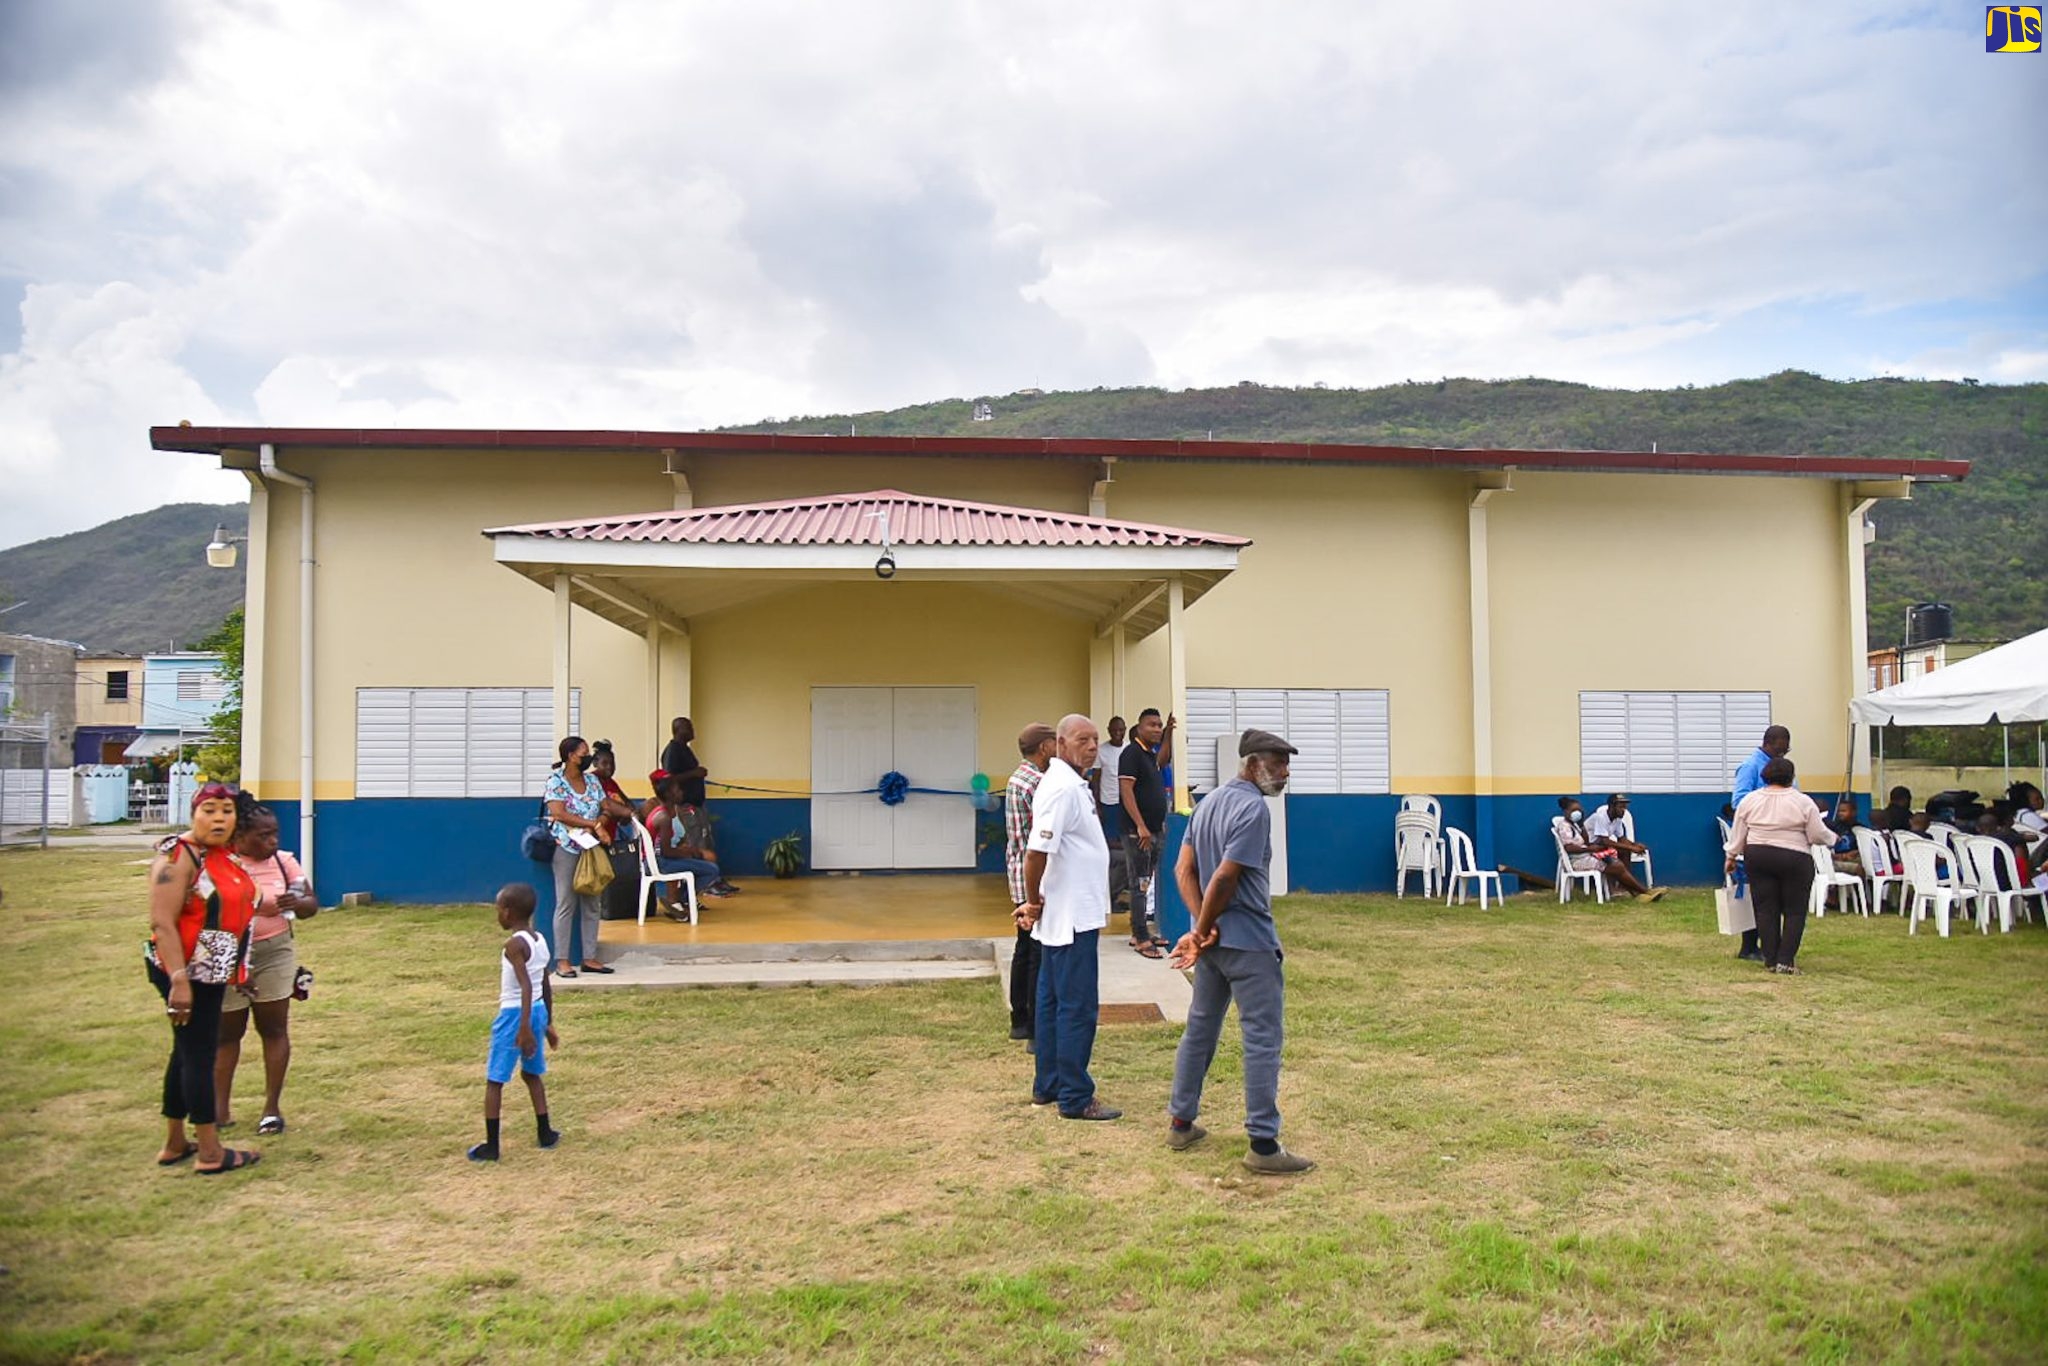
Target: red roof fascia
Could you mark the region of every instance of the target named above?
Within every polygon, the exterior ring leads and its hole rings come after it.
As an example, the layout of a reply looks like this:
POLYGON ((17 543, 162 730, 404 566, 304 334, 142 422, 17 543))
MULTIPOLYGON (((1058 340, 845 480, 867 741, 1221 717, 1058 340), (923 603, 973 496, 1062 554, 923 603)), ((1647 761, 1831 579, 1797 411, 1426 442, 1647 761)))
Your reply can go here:
POLYGON ((1960 480, 1970 472, 1967 460, 1661 452, 1433 448, 1361 444, 1075 438, 876 436, 695 432, 189 427, 151 427, 151 445, 157 450, 213 454, 263 444, 327 448, 744 452, 817 455, 1210 461, 1458 469, 1517 467, 1532 470, 1774 475, 1878 479, 1960 480))

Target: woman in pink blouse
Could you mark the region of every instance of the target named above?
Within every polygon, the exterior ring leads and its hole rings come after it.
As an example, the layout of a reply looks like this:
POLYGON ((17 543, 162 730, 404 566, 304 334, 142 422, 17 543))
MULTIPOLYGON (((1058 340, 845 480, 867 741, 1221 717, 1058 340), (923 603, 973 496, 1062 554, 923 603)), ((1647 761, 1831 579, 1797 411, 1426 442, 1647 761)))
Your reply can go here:
POLYGON ((231 1124, 231 1089, 251 1016, 262 1045, 266 1086, 258 1134, 279 1135, 287 1130, 280 1099, 290 1060, 289 1011, 299 989, 294 930, 296 921, 314 917, 319 907, 305 872, 293 855, 279 850, 279 824, 274 814, 244 793, 237 797, 238 817, 232 854, 262 894, 251 928, 247 983, 226 991, 215 1063, 215 1090, 221 1126, 231 1124))
POLYGON ((1815 866, 1810 852, 1813 844, 1832 845, 1834 838, 1813 800, 1793 787, 1795 768, 1789 757, 1772 758, 1761 771, 1765 785, 1747 794, 1736 809, 1724 870, 1732 875, 1738 854, 1743 856, 1764 966, 1775 973, 1792 974, 1804 927, 1815 866))

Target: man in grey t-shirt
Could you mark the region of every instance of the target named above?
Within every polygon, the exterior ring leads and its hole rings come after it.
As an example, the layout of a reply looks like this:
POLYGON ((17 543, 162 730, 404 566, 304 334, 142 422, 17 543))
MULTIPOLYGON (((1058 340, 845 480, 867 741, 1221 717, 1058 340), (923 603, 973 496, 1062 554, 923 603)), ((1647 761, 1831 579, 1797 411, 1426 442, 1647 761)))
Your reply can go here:
POLYGON ((1176 883, 1195 921, 1173 950, 1172 966, 1196 970, 1188 1022, 1176 1056, 1168 1145, 1176 1150, 1188 1149, 1207 1135, 1196 1121, 1204 1082, 1230 1004, 1237 1003, 1243 1041, 1247 1131, 1252 1143, 1243 1164, 1253 1173, 1297 1175, 1316 1165, 1281 1146, 1277 1094, 1283 1036, 1282 954, 1270 899, 1271 824, 1265 798, 1283 793, 1295 747, 1270 732, 1252 729, 1240 736, 1240 773, 1198 804, 1175 870, 1176 883))

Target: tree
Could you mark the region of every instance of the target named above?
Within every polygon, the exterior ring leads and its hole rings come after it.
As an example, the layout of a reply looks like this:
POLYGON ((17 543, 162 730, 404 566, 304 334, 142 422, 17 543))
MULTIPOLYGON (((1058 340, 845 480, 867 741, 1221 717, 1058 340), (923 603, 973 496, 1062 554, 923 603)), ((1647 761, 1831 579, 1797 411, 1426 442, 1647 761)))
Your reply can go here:
POLYGON ((225 782, 240 782, 240 755, 242 726, 245 625, 243 608, 236 607, 216 630, 198 643, 195 648, 219 655, 219 671, 226 685, 222 706, 215 713, 210 724, 215 740, 198 752, 197 762, 204 777, 225 782))

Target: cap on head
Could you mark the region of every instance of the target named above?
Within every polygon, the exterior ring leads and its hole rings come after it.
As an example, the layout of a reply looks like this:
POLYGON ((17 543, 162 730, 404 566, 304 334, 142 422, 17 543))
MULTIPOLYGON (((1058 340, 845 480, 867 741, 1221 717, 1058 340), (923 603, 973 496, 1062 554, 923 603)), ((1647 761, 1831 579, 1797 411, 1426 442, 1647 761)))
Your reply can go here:
POLYGON ((1042 723, 1032 723, 1023 728, 1018 737, 1018 745, 1020 754, 1027 757, 1033 755, 1046 743, 1057 740, 1057 733, 1052 726, 1042 723))
POLYGON ((1619 793, 1609 795, 1608 804, 1613 805, 1617 804, 1622 805, 1627 805, 1630 799, 1627 794, 1619 793))
POLYGON ((1240 738, 1238 750, 1239 757, 1249 757, 1256 754, 1269 753, 1299 754, 1299 750, 1281 737, 1268 731, 1252 728, 1244 731, 1240 738))

